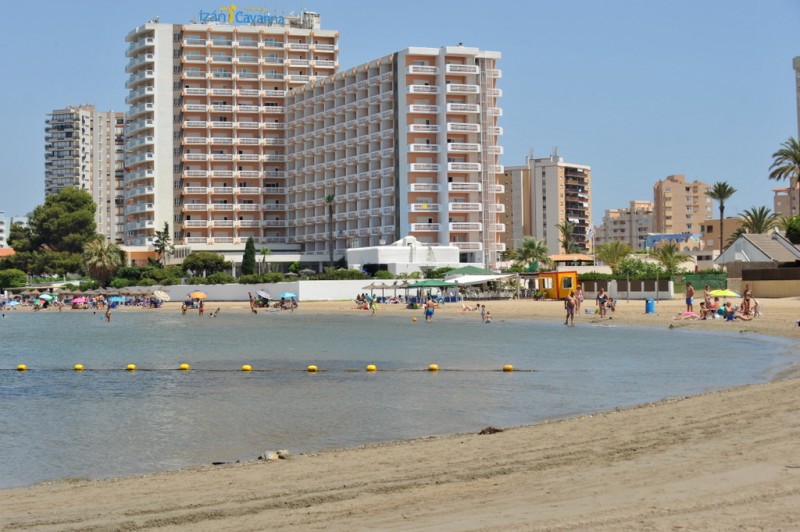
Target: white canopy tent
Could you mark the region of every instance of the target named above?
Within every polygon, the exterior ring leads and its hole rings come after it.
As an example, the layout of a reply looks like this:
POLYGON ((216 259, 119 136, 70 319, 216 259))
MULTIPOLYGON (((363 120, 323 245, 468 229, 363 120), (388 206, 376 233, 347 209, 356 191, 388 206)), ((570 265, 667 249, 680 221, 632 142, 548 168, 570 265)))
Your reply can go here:
POLYGON ((497 274, 493 275, 463 275, 448 279, 446 281, 455 283, 461 286, 477 285, 492 281, 513 277, 517 274, 497 274))

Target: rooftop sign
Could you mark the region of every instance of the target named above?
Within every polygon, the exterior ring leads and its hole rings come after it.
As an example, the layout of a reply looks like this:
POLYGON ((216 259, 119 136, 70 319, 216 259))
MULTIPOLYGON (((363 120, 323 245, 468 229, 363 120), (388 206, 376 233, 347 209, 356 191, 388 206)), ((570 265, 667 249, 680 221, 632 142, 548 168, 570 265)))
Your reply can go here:
POLYGON ((212 11, 205 11, 201 10, 199 16, 199 23, 217 22, 231 24, 266 25, 285 25, 285 18, 282 16, 269 15, 268 8, 258 7, 246 7, 239 9, 235 3, 212 11))

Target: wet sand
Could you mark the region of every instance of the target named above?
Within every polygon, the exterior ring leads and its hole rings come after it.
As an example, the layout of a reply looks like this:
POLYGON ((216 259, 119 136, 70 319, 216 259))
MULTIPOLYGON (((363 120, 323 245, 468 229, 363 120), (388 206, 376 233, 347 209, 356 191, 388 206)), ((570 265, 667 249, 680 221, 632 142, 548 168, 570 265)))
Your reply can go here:
MULTIPOLYGON (((776 381, 551 422, 484 435, 463 434, 295 456, 285 460, 213 466, 127 478, 96 481, 62 481, 0 492, 0 530, 271 530, 280 529, 379 530, 732 530, 791 530, 800 522, 800 367, 790 369, 776 381)), ((676 335, 685 327, 800 339, 800 298, 761 300, 764 316, 749 322, 672 320, 684 307, 681 301, 657 302, 655 314, 644 314, 644 301, 620 302, 609 323, 639 326, 672 327, 676 335)), ((564 320, 563 302, 485 301, 496 322, 507 319, 564 320)), ((299 312, 369 314, 354 309, 352 302, 301 302, 299 312)), ((396 305, 382 305, 375 320, 388 315, 413 316, 422 314, 396 305)), ((222 312, 250 313, 246 302, 208 303, 222 312)), ((438 310, 436 316, 475 316, 452 303, 438 310)), ((575 325, 603 323, 597 317, 580 313, 575 325)), ((180 312, 178 304, 171 303, 154 312, 180 312)), ((429 325, 446 327, 445 321, 429 325)))

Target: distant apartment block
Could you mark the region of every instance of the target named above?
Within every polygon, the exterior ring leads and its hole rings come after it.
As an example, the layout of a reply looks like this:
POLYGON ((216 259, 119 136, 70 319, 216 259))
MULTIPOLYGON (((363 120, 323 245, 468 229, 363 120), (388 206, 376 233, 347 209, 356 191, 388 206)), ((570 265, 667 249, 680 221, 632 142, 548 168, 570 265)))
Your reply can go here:
POLYGON ((531 178, 531 232, 533 237, 544 240, 547 244, 550 254, 564 253, 559 226, 569 222, 573 224, 572 241, 581 252, 592 252, 592 242, 588 235, 591 224, 591 167, 567 162, 555 153, 548 158, 528 159, 531 178))
POLYGON ((531 214, 531 206, 532 202, 530 168, 526 165, 522 166, 504 167, 504 172, 498 176, 499 183, 503 188, 503 192, 498 194, 497 202, 506 206, 505 212, 499 214, 499 222, 505 225, 506 231, 499 235, 499 241, 503 243, 507 250, 515 249, 520 247, 524 238, 532 235, 531 214))
POLYGON ((10 226, 7 220, 3 211, 0 211, 0 248, 4 248, 8 247, 7 238, 8 240, 10 226))
POLYGON ((97 111, 91 104, 55 110, 48 115, 45 128, 45 197, 56 194, 65 187, 76 187, 90 193, 97 206, 95 217, 98 232, 113 241, 122 242, 123 150, 123 137, 124 117, 122 113, 97 111))
POLYGON ((301 260, 327 262, 332 244, 335 259, 341 258, 348 247, 374 246, 412 236, 424 243, 458 246, 463 261, 494 264, 505 246, 500 237, 506 230, 498 218, 506 208, 496 197, 504 192, 496 176, 502 174, 499 119, 498 54, 467 47, 409 48, 338 73, 338 32, 321 29, 319 14, 306 12, 290 17, 272 17, 269 25, 179 24, 147 23, 128 33, 128 100, 125 176, 125 242, 136 247, 152 245, 156 232, 169 222, 177 246, 239 256, 248 238, 274 251, 299 254, 301 260))
POLYGON ((618 241, 626 243, 635 251, 645 250, 647 235, 653 232, 653 215, 654 205, 652 201, 638 200, 633 200, 627 208, 606 210, 601 224, 595 228, 595 247, 610 241, 618 241))
POLYGON ((677 174, 668 176, 663 180, 658 180, 654 186, 653 229, 655 233, 673 234, 686 233, 699 233, 703 222, 712 218, 714 205, 713 200, 705 194, 711 190, 710 186, 699 181, 687 182, 684 175, 677 174))
POLYGON ((792 187, 773 188, 773 212, 782 217, 792 217, 797 215, 798 197, 799 192, 796 186, 792 187))

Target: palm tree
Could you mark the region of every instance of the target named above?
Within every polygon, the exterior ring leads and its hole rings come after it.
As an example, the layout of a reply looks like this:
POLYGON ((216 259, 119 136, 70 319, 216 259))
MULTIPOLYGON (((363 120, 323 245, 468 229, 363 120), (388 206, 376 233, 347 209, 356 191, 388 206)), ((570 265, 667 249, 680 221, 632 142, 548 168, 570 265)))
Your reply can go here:
POLYGON ((259 266, 259 274, 269 273, 271 269, 270 263, 267 263, 267 258, 271 253, 270 247, 265 247, 260 250, 260 253, 262 258, 261 263, 259 266), (263 265, 263 271, 261 270, 263 265))
POLYGON ((537 267, 542 265, 549 264, 548 251, 546 242, 532 237, 524 237, 521 246, 513 251, 512 256, 517 264, 525 269, 530 269, 537 262, 537 267))
POLYGON ((334 232, 333 219, 333 208, 334 194, 327 194, 324 199, 327 205, 328 211, 329 240, 329 262, 332 266, 334 262, 334 240, 333 236, 334 232))
POLYGON ((689 258, 687 255, 681 254, 680 255, 678 245, 674 242, 668 242, 660 247, 651 254, 664 268, 667 274, 670 278, 678 273, 678 266, 689 258))
POLYGON ((778 215, 765 206, 753 207, 749 210, 745 210, 744 213, 740 218, 742 223, 741 227, 745 232, 753 234, 762 234, 767 233, 778 226, 778 215))
POLYGON ((604 243, 598 246, 596 252, 596 257, 610 267, 612 271, 616 271, 617 267, 622 260, 632 252, 632 247, 628 244, 624 242, 616 240, 612 240, 604 243))
POLYGON ((731 186, 727 182, 723 181, 714 183, 711 190, 706 192, 707 196, 719 202, 720 220, 720 235, 719 239, 720 251, 722 254, 724 233, 724 215, 725 203, 737 190, 731 186))
POLYGON ((116 271, 121 267, 123 262, 120 248, 116 245, 107 241, 102 235, 97 235, 96 237, 88 241, 84 246, 83 258, 85 267, 90 277, 98 282, 102 287, 106 287, 108 282, 113 276, 116 271))
MULTIPOLYGON (((795 137, 790 137, 787 141, 781 144, 781 149, 772 154, 773 162, 770 168, 769 179, 778 180, 789 180, 790 184, 790 188, 798 188, 800 181, 800 143, 795 137)), ((800 210, 800 204, 797 209, 790 205, 790 213, 797 214, 800 210)))
POLYGON ((564 253, 570 253, 574 251, 573 247, 572 238, 573 233, 575 226, 573 222, 566 220, 563 223, 554 225, 560 234, 560 243, 564 250, 564 253))

